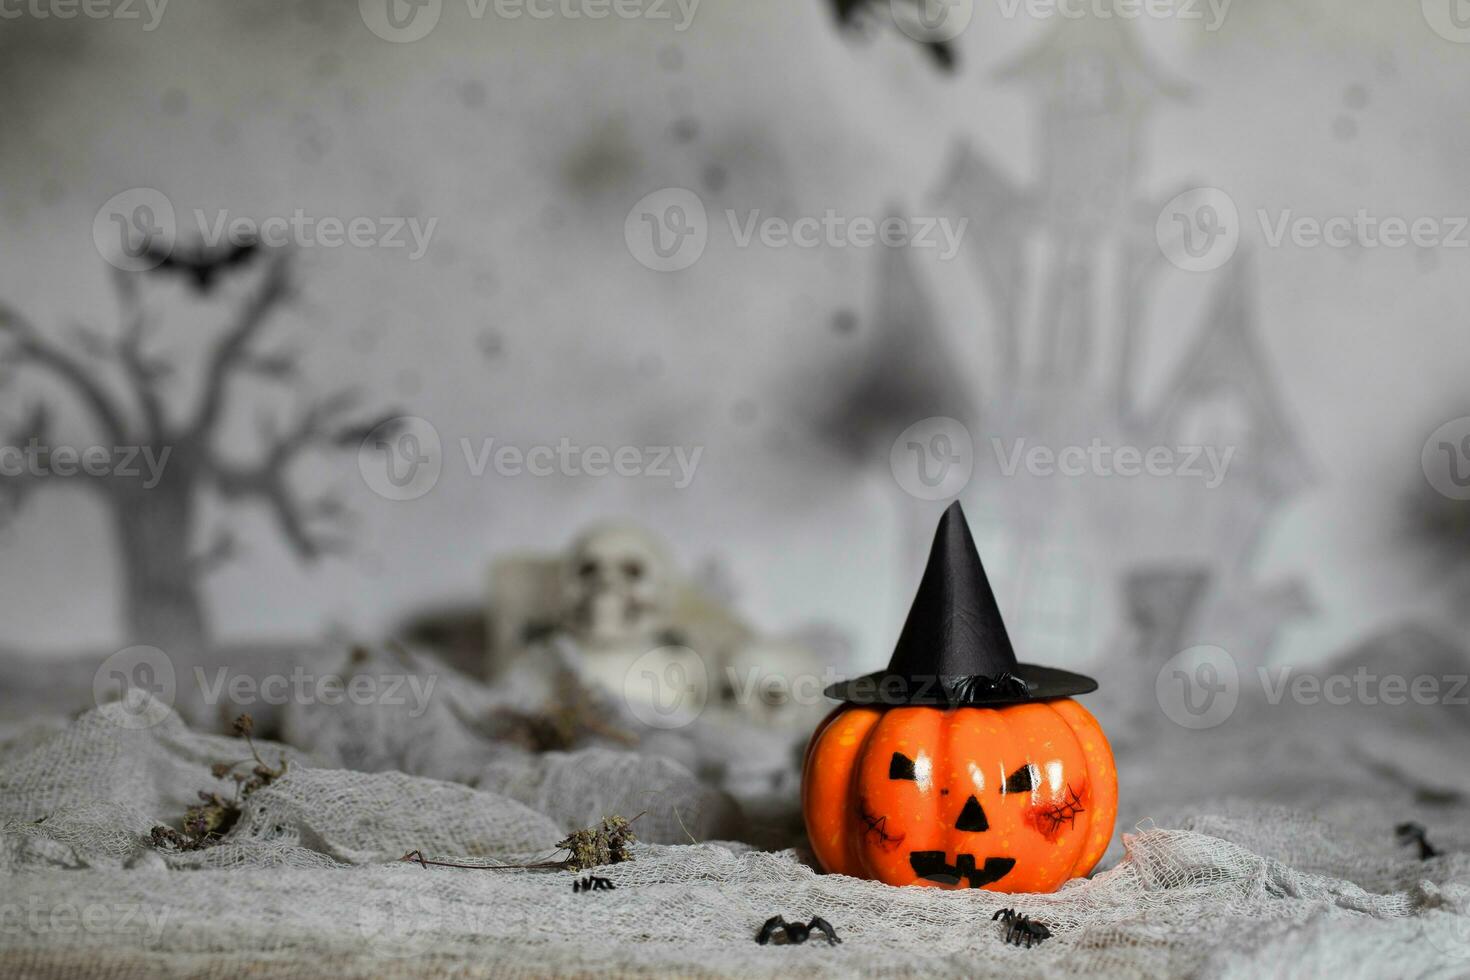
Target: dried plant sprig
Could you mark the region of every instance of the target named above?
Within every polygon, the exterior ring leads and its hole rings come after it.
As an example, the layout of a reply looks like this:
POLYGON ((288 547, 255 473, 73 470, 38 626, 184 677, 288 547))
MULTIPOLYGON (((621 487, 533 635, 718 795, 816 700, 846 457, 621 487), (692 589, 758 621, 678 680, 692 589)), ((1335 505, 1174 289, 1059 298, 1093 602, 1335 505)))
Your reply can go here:
POLYGON ((213 791, 199 791, 200 803, 187 809, 182 822, 182 831, 163 825, 152 827, 150 838, 154 847, 178 850, 199 850, 218 844, 238 821, 242 813, 241 804, 256 790, 284 776, 287 770, 287 760, 283 754, 278 766, 270 767, 261 756, 251 737, 254 727, 253 718, 247 713, 239 716, 234 722, 233 733, 245 740, 250 751, 250 758, 233 762, 217 762, 211 765, 210 772, 218 780, 231 779, 234 783, 234 792, 230 800, 213 791), (249 774, 238 771, 238 766, 254 762, 249 774))
POLYGON ((600 828, 591 828, 575 831, 556 845, 560 849, 568 851, 570 856, 565 862, 568 869, 577 871, 634 860, 631 844, 636 843, 636 836, 632 830, 630 821, 620 816, 603 817, 600 828))
POLYGON ((555 845, 557 850, 568 851, 568 856, 561 860, 512 865, 484 865, 447 862, 427 859, 419 849, 409 851, 399 860, 416 863, 425 868, 432 866, 484 870, 561 870, 582 871, 601 866, 635 860, 632 845, 638 841, 631 825, 644 815, 645 811, 628 820, 618 815, 604 816, 599 827, 577 830, 555 845))

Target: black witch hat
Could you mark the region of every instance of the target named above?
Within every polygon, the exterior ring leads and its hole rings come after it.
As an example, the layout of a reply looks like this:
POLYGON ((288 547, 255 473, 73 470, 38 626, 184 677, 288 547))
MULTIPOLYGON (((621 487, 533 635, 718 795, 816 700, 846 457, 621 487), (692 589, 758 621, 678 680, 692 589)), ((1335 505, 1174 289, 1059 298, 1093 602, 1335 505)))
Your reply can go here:
POLYGON ((943 514, 920 586, 887 669, 833 685, 824 692, 829 698, 866 705, 999 706, 1078 695, 1098 689, 1095 679, 1068 671, 1018 662, 959 502, 955 502, 943 514))

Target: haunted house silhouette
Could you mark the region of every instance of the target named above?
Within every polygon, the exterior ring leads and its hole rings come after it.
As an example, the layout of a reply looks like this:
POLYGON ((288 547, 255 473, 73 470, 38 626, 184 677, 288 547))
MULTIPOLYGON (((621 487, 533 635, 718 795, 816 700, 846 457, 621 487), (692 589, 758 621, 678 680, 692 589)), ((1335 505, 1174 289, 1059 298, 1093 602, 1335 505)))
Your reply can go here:
MULTIPOLYGON (((1123 20, 1061 19, 1038 44, 999 72, 999 80, 1028 86, 1039 108, 1040 172, 1032 184, 1014 181, 971 145, 959 145, 935 193, 940 208, 971 219, 965 246, 990 306, 983 322, 992 369, 966 423, 975 422, 976 475, 963 496, 1024 655, 1083 667, 1107 654, 1113 678, 1130 663, 1150 689, 1159 666, 1182 647, 1210 643, 1229 650, 1245 670, 1265 657, 1283 624, 1311 608, 1300 582, 1260 583, 1252 569, 1267 525, 1312 477, 1257 332, 1253 282, 1244 250, 1215 272, 1194 276, 1209 295, 1184 353, 1146 397, 1141 368, 1151 340, 1146 306, 1156 277, 1167 265, 1153 232, 1162 205, 1185 186, 1154 195, 1140 189, 1143 136, 1155 107, 1187 97, 1187 88, 1153 65, 1123 20), (1096 439, 1105 447, 1203 447, 1233 454, 1218 486, 1187 476, 1039 475, 1003 464, 1017 448, 1088 446, 1096 439)), ((876 328, 917 339, 932 325, 907 254, 884 249, 876 328)))

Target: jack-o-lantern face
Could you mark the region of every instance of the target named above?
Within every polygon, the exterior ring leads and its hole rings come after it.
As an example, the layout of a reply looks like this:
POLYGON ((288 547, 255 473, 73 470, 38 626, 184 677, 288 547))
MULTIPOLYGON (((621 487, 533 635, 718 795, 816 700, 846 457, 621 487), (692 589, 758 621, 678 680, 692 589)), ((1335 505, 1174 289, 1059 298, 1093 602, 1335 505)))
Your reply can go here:
POLYGON ((876 707, 848 705, 838 709, 817 729, 807 751, 803 783, 803 805, 809 837, 817 858, 826 870, 896 884, 921 884, 952 888, 974 887, 1006 892, 1048 891, 1091 870, 1107 848, 1116 815, 1117 783, 1110 746, 1093 716, 1073 700, 1061 699, 994 708, 876 707))

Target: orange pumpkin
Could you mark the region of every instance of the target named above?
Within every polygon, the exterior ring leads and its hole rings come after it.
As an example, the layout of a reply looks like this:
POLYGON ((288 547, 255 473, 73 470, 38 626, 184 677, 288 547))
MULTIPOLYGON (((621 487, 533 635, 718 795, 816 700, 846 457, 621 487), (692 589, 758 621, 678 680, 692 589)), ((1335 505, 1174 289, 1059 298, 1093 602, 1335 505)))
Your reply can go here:
POLYGON ((1117 779, 1110 747, 1095 718, 1076 702, 1067 698, 991 707, 876 706, 848 704, 835 710, 816 731, 807 749, 803 780, 803 807, 808 834, 817 859, 827 871, 899 885, 916 884, 953 888, 978 887, 1002 892, 1051 891, 1071 878, 1086 875, 1102 857, 1110 839, 1117 808, 1117 779))

